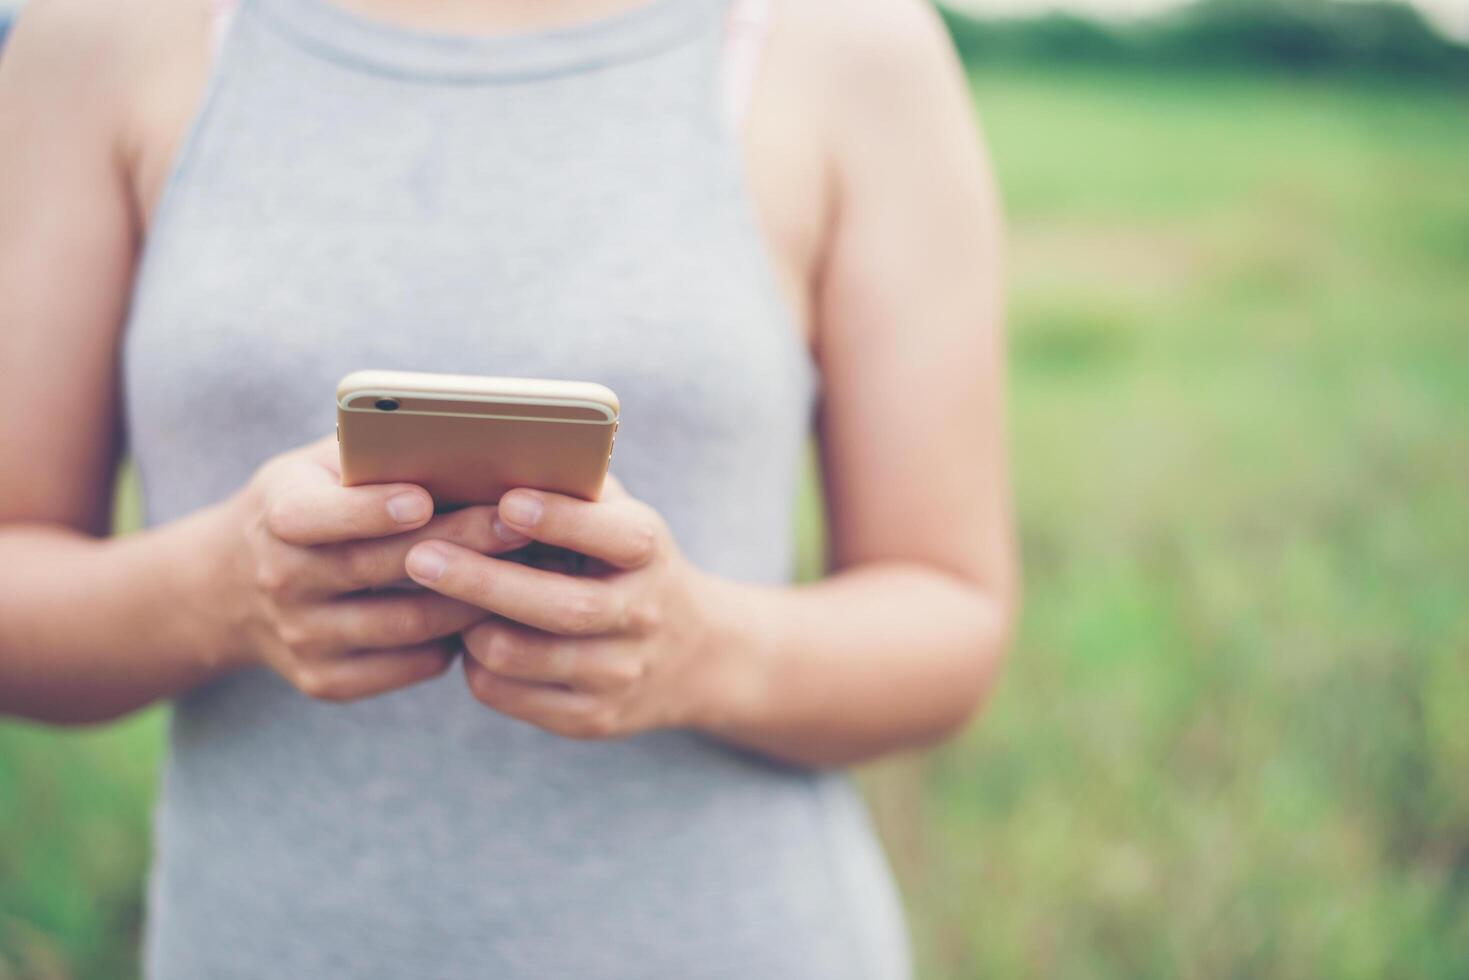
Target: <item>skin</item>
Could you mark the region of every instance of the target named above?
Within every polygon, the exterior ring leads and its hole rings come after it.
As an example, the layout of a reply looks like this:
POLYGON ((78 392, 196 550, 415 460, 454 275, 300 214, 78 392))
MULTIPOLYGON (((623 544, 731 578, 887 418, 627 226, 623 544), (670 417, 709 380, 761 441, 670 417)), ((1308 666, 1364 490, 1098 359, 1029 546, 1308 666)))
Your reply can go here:
MULTIPOLYGON (((818 433, 828 509, 831 575, 812 585, 772 588, 725 580, 690 565, 659 514, 612 482, 595 504, 524 488, 489 506, 433 518, 427 494, 413 486, 341 488, 329 439, 267 462, 236 495, 181 520, 122 538, 106 538, 120 437, 117 349, 134 270, 160 190, 207 73, 201 0, 30 0, 0 62, 0 145, 25 149, 0 155, 0 390, 25 412, 0 412, 0 711, 62 724, 106 721, 234 670, 264 666, 318 700, 355 700, 413 685, 447 670, 462 635, 464 682, 485 707, 572 738, 613 738, 664 727, 692 728, 794 765, 840 765, 946 737, 973 715, 993 685, 1014 619, 1016 580, 1004 450, 999 213, 961 72, 933 12, 918 0, 784 0, 767 47, 742 138, 750 186, 778 280, 823 373, 818 433), (593 558, 591 573, 574 576, 497 557, 531 540, 569 548, 593 558), (420 593, 364 593, 406 575, 427 587, 420 593)), ((425 29, 493 32, 569 23, 636 5, 630 0, 341 0, 365 14, 425 29)))

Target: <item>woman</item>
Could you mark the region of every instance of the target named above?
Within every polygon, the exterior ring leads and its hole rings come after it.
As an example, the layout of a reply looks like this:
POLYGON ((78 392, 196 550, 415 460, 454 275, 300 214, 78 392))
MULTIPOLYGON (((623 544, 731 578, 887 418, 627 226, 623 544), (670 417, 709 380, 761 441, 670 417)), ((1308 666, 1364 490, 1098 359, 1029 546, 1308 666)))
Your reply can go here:
POLYGON ((961 75, 932 11, 915 0, 786 0, 769 13, 727 0, 253 0, 209 12, 195 0, 31 0, 0 63, 0 454, 0 710, 60 724, 103 722, 164 698, 175 702, 150 888, 145 967, 151 977, 901 977, 908 969, 901 915, 860 803, 837 767, 942 738, 964 724, 991 686, 1012 618, 1014 582, 1002 447, 996 212, 961 75), (595 379, 621 394, 624 415, 609 492, 596 504, 520 489, 493 506, 440 515, 414 486, 340 487, 330 437, 336 379, 361 367, 595 379), (814 585, 790 586, 793 490, 814 413, 829 507, 832 575, 814 585), (124 450, 138 463, 149 530, 108 540, 113 472, 124 450), (532 540, 599 558, 602 574, 572 576, 502 558, 532 540), (408 574, 424 589, 379 591, 408 574))

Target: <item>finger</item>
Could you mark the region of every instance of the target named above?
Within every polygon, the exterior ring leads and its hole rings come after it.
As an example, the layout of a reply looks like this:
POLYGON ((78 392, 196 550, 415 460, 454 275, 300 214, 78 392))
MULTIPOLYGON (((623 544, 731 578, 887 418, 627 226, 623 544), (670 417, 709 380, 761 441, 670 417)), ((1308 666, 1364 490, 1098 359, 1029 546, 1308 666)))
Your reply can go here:
POLYGON ((483 609, 431 592, 375 595, 326 603, 303 610, 290 624, 282 627, 282 638, 296 656, 309 660, 341 659, 351 651, 416 646, 460 633, 485 618, 483 609))
POLYGON ((301 453, 305 458, 322 467, 339 482, 340 478, 340 446, 336 436, 330 435, 319 439, 302 448, 301 453))
POLYGON ((528 539, 499 523, 494 506, 475 506, 436 516, 425 526, 415 531, 378 540, 360 541, 328 546, 312 552, 302 576, 310 579, 310 594, 337 595, 388 585, 406 579, 405 565, 407 554, 417 543, 429 540, 448 541, 482 554, 498 554, 524 547, 528 539))
POLYGON ((657 553, 662 533, 662 523, 655 513, 645 505, 625 495, 597 502, 536 490, 516 489, 504 495, 499 504, 499 515, 507 526, 543 543, 563 547, 596 558, 623 569, 636 569, 648 564, 657 553))
POLYGON ((385 693, 428 680, 445 672, 453 661, 456 644, 440 642, 435 644, 358 654, 345 660, 305 664, 299 667, 293 680, 298 689, 312 698, 330 701, 351 701, 385 693))
POLYGON ((605 475, 603 484, 598 500, 613 501, 630 497, 622 482, 609 472, 605 475))
POLYGON ((611 644, 565 638, 500 619, 493 619, 473 627, 464 634, 463 640, 466 653, 491 672, 504 678, 543 684, 559 684, 581 691, 604 693, 624 690, 638 681, 644 674, 644 662, 629 650, 611 644))
POLYGON ((565 635, 586 635, 621 631, 626 625, 625 605, 620 593, 605 580, 570 576, 481 555, 460 546, 434 541, 416 545, 409 553, 405 567, 413 580, 435 591, 531 627, 565 635))
POLYGON ((433 516, 433 500, 423 488, 408 484, 387 484, 345 488, 328 481, 317 483, 303 481, 275 492, 267 503, 266 526, 273 535, 290 544, 301 546, 323 545, 403 533, 424 526, 433 516))
POLYGON ((527 683, 498 677, 471 658, 464 658, 464 667, 466 682, 473 696, 488 707, 556 734, 579 739, 607 738, 617 733, 617 716, 614 709, 603 700, 592 695, 557 687, 527 683))

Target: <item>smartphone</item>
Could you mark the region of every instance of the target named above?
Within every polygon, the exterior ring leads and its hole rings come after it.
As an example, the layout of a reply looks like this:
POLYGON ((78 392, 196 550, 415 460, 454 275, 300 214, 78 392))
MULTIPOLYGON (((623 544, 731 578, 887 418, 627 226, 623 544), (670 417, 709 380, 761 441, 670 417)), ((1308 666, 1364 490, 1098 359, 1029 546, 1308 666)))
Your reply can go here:
POLYGON ((337 388, 338 435, 342 481, 347 486, 404 481, 425 487, 440 509, 497 502, 504 493, 520 486, 596 500, 606 475, 619 423, 618 396, 600 383, 369 370, 350 373, 337 388))

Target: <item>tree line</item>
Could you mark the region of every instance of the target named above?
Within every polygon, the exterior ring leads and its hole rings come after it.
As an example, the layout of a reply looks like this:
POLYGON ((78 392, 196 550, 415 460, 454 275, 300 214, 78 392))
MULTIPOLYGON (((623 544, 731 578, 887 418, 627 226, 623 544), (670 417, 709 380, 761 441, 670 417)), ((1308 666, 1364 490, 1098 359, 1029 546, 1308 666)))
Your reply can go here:
POLYGON ((1261 67, 1301 73, 1364 73, 1419 78, 1436 78, 1469 84, 1469 48, 1439 34, 1416 8, 1395 0, 1197 0, 1189 5, 1151 17, 1123 23, 1105 23, 1070 13, 1052 12, 1032 17, 980 19, 938 6, 963 60, 970 65, 1022 61, 1149 65, 1169 67, 1261 67))

